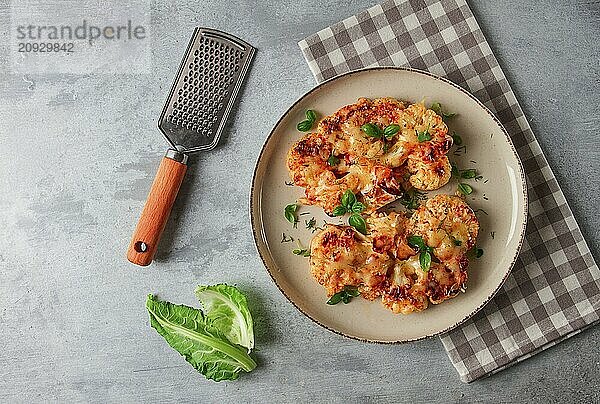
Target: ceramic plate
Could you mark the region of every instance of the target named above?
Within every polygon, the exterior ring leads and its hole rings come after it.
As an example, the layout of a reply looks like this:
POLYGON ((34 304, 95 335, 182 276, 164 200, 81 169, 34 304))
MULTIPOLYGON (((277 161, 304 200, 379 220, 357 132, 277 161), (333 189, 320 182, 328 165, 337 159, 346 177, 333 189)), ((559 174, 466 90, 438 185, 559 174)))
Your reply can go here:
MULTIPOLYGON (((256 166, 251 193, 251 216, 255 242, 266 267, 278 288, 300 311, 325 328, 351 338, 376 342, 402 342, 416 340, 448 331, 474 314, 488 302, 506 279, 517 257, 524 235, 527 213, 526 188, 522 166, 506 131, 490 111, 473 96, 455 84, 426 72, 403 68, 375 68, 351 72, 323 83, 307 93, 289 108, 277 123, 264 144, 256 166), (395 314, 383 307, 381 302, 355 298, 349 304, 327 305, 325 290, 310 276, 309 259, 292 254, 297 242, 282 242, 283 234, 293 237, 307 247, 312 237, 311 230, 306 230, 305 221, 314 217, 319 226, 324 222, 341 223, 342 219, 329 217, 318 206, 303 206, 298 210, 300 221, 296 229, 284 218, 284 207, 303 196, 303 188, 286 185, 289 179, 285 158, 288 150, 303 134, 297 131, 296 126, 304 117, 305 110, 314 109, 321 117, 331 114, 342 106, 356 102, 359 97, 391 97, 412 102, 423 101, 428 105, 436 101, 442 104, 445 111, 456 112, 457 116, 449 121, 449 129, 460 134, 467 150, 459 156, 453 154, 456 146, 448 154, 461 168, 475 167, 484 178, 478 181, 468 180, 476 191, 466 198, 471 207, 477 211, 481 226, 477 245, 485 251, 481 259, 471 260, 466 292, 439 305, 432 305, 424 311, 407 315, 395 314)), ((440 193, 455 194, 458 182, 453 178, 447 186, 428 194, 440 193)))

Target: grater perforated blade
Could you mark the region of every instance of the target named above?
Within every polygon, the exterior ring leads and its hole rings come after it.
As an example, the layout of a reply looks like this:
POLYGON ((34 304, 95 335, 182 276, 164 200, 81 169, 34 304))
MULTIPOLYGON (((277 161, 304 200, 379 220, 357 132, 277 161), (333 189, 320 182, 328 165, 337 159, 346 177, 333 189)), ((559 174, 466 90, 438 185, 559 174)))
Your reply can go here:
POLYGON ((238 38, 220 31, 202 28, 196 28, 187 49, 159 120, 159 128, 173 147, 188 153, 215 148, 217 144, 255 51, 253 47, 238 38))
POLYGON ((189 153, 212 149, 217 145, 254 54, 255 49, 242 40, 221 31, 203 28, 196 28, 190 41, 158 122, 159 128, 171 145, 160 165, 127 252, 127 259, 133 263, 144 266, 151 263, 187 168, 187 158, 189 153))

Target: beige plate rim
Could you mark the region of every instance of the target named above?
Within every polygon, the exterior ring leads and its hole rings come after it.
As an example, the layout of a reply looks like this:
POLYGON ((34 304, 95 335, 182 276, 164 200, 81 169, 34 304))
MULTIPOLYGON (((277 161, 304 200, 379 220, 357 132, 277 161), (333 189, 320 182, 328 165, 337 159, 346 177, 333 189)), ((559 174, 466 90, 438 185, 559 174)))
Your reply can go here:
POLYGON ((422 70, 406 67, 398 67, 384 66, 382 67, 369 67, 355 70, 336 76, 317 85, 298 98, 281 116, 273 127, 264 142, 255 165, 250 192, 250 212, 251 224, 254 242, 264 266, 273 282, 289 302, 299 311, 316 324, 334 333, 347 338, 364 342, 380 344, 398 344, 417 341, 437 336, 449 332, 462 324, 482 309, 498 292, 512 271, 521 250, 525 236, 528 214, 528 206, 527 183, 522 162, 508 133, 503 125, 489 109, 471 93, 446 78, 422 70), (443 82, 466 95, 482 108, 499 127, 511 149, 518 164, 520 177, 523 185, 522 201, 523 205, 522 224, 519 236, 519 241, 513 257, 501 281, 490 295, 473 311, 454 324, 442 330, 415 338, 392 341, 362 338, 344 333, 327 326, 304 311, 285 291, 279 284, 272 273, 274 269, 269 267, 265 258, 265 253, 260 232, 257 225, 255 210, 257 172, 265 151, 270 140, 284 118, 292 111, 294 107, 320 88, 334 81, 367 71, 380 71, 387 70, 405 71, 423 75, 443 82))

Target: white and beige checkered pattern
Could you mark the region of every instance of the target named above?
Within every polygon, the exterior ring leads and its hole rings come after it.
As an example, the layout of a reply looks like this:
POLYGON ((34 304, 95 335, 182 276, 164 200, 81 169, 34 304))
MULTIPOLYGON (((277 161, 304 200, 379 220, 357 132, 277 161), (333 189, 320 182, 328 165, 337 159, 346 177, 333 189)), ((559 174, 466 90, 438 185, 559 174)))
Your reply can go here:
POLYGON ((512 273, 497 296, 468 322, 440 338, 463 381, 468 382, 500 370, 514 363, 525 359, 579 332, 600 319, 600 273, 560 188, 502 71, 465 0, 388 0, 302 40, 299 44, 311 70, 319 82, 354 69, 372 66, 406 66, 426 70, 449 79, 471 92, 497 115, 509 133, 525 168, 530 202, 526 239, 512 273))

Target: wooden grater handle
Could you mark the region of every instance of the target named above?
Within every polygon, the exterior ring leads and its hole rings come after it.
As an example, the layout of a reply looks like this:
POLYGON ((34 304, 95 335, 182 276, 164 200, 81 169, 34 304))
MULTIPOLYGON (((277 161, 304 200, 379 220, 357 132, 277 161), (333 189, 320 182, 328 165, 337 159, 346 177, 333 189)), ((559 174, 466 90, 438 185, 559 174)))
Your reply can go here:
POLYGON ((147 266, 152 262, 162 233, 164 229, 181 184, 187 169, 187 156, 170 149, 161 162, 151 188, 127 252, 127 258, 130 262, 142 266, 147 266), (170 157, 177 154, 182 163, 170 157))

